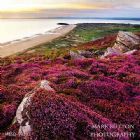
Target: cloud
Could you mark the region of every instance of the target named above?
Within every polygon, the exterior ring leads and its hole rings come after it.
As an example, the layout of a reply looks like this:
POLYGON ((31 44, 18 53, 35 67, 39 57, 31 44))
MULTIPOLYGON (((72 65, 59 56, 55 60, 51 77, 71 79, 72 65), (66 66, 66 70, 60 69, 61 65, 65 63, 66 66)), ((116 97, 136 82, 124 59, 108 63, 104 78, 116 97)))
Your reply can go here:
POLYGON ((3 17, 12 17, 37 18, 44 17, 42 18, 49 17, 77 17, 75 16, 82 17, 140 17, 139 12, 140 14, 140 0, 54 0, 22 0, 22 2, 18 0, 0 0, 0 16, 3 17), (1 12, 2 8, 9 9, 1 12))
POLYGON ((140 0, 54 0, 21 0, 23 1, 15 0, 0 0, 0 9, 2 10, 18 9, 19 11, 20 7, 22 9, 36 8, 41 9, 56 9, 54 8, 61 9, 66 9, 64 8, 73 9, 104 9, 109 8, 107 9, 116 8, 114 9, 123 8, 128 8, 126 7, 133 8, 140 8, 140 0))

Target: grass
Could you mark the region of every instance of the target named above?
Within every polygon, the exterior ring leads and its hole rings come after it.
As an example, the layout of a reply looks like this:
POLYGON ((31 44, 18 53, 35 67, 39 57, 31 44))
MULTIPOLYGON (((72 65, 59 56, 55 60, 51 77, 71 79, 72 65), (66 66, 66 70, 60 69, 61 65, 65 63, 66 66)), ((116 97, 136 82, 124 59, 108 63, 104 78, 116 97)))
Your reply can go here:
POLYGON ((96 24, 91 23, 87 24, 78 24, 78 26, 72 31, 64 37, 63 37, 56 39, 53 41, 46 44, 42 45, 32 48, 29 49, 23 53, 16 54, 18 55, 22 55, 31 52, 35 54, 40 54, 45 55, 50 58, 50 57, 52 58, 60 56, 63 56, 69 52, 69 50, 75 50, 75 47, 79 45, 90 41, 95 40, 104 36, 116 33, 119 31, 125 31, 136 32, 140 32, 140 25, 121 24, 96 24))
POLYGON ((86 42, 97 39, 98 38, 104 37, 104 36, 116 33, 119 31, 123 31, 136 32, 140 32, 140 26, 132 25, 114 24, 98 24, 100 25, 94 24, 85 25, 87 24, 82 24, 78 26, 77 29, 75 29, 74 33, 81 38, 81 40, 85 41, 86 42))

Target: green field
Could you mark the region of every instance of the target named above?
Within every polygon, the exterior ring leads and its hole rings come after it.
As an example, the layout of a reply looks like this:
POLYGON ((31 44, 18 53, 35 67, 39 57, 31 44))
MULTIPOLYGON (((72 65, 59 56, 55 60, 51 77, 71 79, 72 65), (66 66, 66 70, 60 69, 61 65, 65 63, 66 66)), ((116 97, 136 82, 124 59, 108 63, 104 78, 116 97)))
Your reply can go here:
POLYGON ((64 37, 59 38, 49 43, 29 49, 23 53, 19 53, 18 55, 22 55, 27 53, 42 54, 48 56, 46 57, 50 57, 54 58, 59 56, 63 56, 64 54, 68 53, 69 50, 74 50, 76 46, 80 45, 81 44, 101 38, 107 35, 113 34, 118 32, 119 31, 125 31, 136 32, 134 33, 140 32, 140 25, 121 24, 94 24, 90 23, 88 24, 84 23, 86 24, 78 24, 76 28, 64 37))

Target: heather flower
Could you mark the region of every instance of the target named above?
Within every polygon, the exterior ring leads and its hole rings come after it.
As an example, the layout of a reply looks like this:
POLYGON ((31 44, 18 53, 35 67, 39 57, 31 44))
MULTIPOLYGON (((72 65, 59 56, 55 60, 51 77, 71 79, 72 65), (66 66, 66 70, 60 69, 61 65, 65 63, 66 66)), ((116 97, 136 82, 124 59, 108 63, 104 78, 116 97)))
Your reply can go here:
MULTIPOLYGON (((139 101, 140 91, 140 51, 136 51, 133 55, 125 56, 115 56, 100 60, 98 59, 70 60, 64 60, 60 58, 56 58, 55 60, 48 60, 45 56, 37 55, 24 55, 17 58, 1 58, 2 65, 0 68, 1 75, 0 98, 0 125, 1 129, 6 131, 13 128, 15 126, 10 127, 13 119, 14 119, 16 110, 18 106, 21 102, 25 95, 33 91, 41 80, 46 80, 50 82, 52 87, 55 89, 56 93, 53 93, 42 90, 36 91, 32 101, 32 105, 27 109, 30 113, 34 139, 69 139, 73 140, 80 139, 90 140, 89 133, 91 133, 91 125, 105 123, 113 124, 111 123, 121 124, 134 124, 135 128, 132 130, 127 129, 128 132, 135 132, 138 136, 140 133, 140 125, 138 120, 140 119, 139 113, 140 99, 139 101)), ((101 132, 101 129, 95 129, 94 132, 101 132)), ((17 126, 15 131, 19 131, 17 126)))
POLYGON ((103 63, 95 62, 93 62, 91 67, 89 71, 90 71, 91 74, 95 74, 102 73, 106 74, 108 70, 107 66, 103 63))
MULTIPOLYGON (((92 129, 93 124, 102 123, 106 124, 107 125, 111 124, 112 125, 111 121, 95 112, 88 107, 84 105, 77 101, 70 98, 67 98, 67 96, 61 95, 57 95, 53 93, 44 91, 42 90, 38 90, 32 100, 31 107, 30 105, 27 109, 30 113, 30 119, 31 117, 30 123, 32 128, 32 132, 33 132, 31 137, 35 138, 46 139, 69 139, 71 140, 83 138, 86 140, 89 140, 93 138, 90 134, 93 132, 97 132, 106 131, 108 130, 102 129, 92 129)), ((110 129, 108 131, 112 132, 114 131, 118 131, 120 130, 110 129)))
POLYGON ((120 100, 124 100, 128 98, 127 92, 125 90, 123 86, 124 85, 109 82, 97 80, 92 80, 94 81, 84 82, 79 86, 79 88, 82 92, 84 94, 80 95, 85 97, 82 98, 90 99, 91 98, 104 99, 113 100, 117 98, 120 100))
POLYGON ((89 67, 90 66, 91 66, 94 61, 94 59, 85 59, 81 60, 74 60, 73 65, 77 66, 84 69, 89 67))
POLYGON ((8 124, 9 126, 12 121, 15 115, 16 109, 16 105, 12 104, 4 104, 4 106, 3 104, 1 108, 0 106, 0 131, 3 130, 3 129, 8 127, 8 124))

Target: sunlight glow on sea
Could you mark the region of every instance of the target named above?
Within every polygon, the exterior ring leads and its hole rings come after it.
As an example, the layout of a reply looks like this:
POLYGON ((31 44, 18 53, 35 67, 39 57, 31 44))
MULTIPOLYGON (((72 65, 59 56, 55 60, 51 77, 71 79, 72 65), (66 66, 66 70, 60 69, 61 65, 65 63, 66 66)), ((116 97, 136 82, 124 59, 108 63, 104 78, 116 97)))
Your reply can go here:
POLYGON ((140 24, 140 21, 128 20, 114 20, 96 19, 0 19, 0 43, 5 43, 11 41, 15 41, 19 39, 25 38, 33 36, 37 34, 44 33, 55 28, 60 27, 56 24, 61 22, 73 24, 80 23, 123 23, 140 24))

